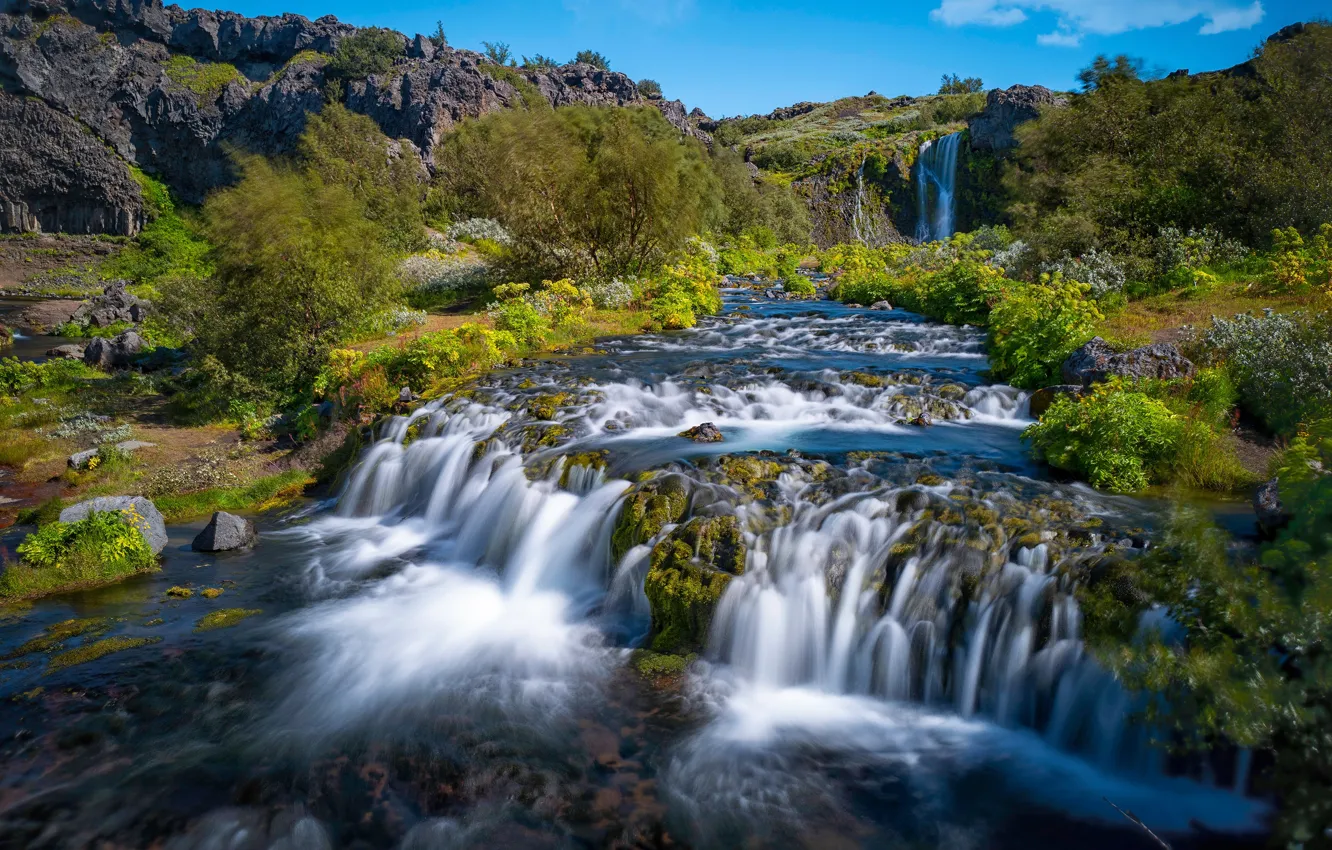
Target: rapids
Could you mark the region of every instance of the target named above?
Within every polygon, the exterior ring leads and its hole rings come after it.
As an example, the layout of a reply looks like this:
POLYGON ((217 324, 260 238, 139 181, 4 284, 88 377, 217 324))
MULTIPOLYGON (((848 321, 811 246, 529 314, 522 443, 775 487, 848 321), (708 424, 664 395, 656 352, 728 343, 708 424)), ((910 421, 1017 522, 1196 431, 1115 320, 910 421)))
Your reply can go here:
POLYGON ((192 528, 174 528, 162 575, 49 601, 0 624, 4 703, 0 710, 0 835, 5 846, 69 846, 99 838, 129 846, 261 848, 541 846, 1155 847, 1105 801, 1132 810, 1176 847, 1260 846, 1264 804, 1241 795, 1243 776, 1171 762, 1132 717, 1137 706, 1082 648, 1077 576, 1110 546, 1141 552, 1158 507, 1051 480, 1022 450, 1026 394, 987 382, 982 332, 936 325, 902 311, 864 311, 829 302, 770 301, 733 289, 725 313, 690 331, 608 340, 586 353, 527 362, 382 424, 335 498, 261 521, 262 543, 252 552, 214 557, 187 552, 192 528), (653 639, 645 584, 657 545, 677 538, 687 519, 667 523, 615 558, 620 509, 654 472, 687 488, 691 517, 735 517, 745 547, 744 566, 721 594, 699 655, 682 679, 652 684, 634 672, 630 650, 653 639), (104 617, 97 634, 158 637, 160 642, 51 674, 24 643, 69 617, 104 617), (233 629, 198 634, 192 623, 216 606, 263 609, 233 629), (184 582, 225 587, 221 602, 165 599, 164 589, 184 582), (721 429, 722 443, 692 443, 677 434, 707 421, 721 429))

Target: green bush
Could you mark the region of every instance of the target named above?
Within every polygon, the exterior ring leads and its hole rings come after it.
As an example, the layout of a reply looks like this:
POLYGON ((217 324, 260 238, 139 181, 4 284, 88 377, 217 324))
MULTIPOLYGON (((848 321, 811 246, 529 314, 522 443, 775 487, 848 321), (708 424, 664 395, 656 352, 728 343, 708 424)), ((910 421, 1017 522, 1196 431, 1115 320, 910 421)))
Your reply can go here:
POLYGON ((22 562, 8 566, 0 576, 0 597, 17 598, 38 596, 66 589, 106 583, 155 567, 156 558, 143 535, 123 512, 93 512, 85 519, 70 523, 56 521, 41 527, 27 537, 17 550, 22 562))
POLYGON ((650 98, 662 98, 662 90, 661 86, 657 81, 650 79, 643 79, 638 81, 636 85, 641 95, 650 98))
POLYGON ((165 64, 164 70, 169 79, 187 89, 200 98, 216 98, 227 85, 234 81, 243 83, 245 79, 235 67, 227 63, 214 62, 200 63, 192 57, 183 55, 175 55, 165 64))
POLYGON ((81 379, 98 375, 78 361, 68 360, 50 360, 40 364, 11 357, 0 360, 0 393, 12 396, 36 389, 58 388, 71 386, 81 379))
POLYGON ((333 58, 327 66, 328 75, 332 78, 342 80, 356 80, 388 72, 396 60, 404 55, 404 44, 401 36, 391 30, 371 27, 358 30, 352 35, 340 41, 333 58))
POLYGON ((590 50, 582 50, 577 52, 573 62, 591 65, 602 70, 610 70, 609 63, 605 56, 599 52, 590 50))
POLYGON ((1103 318, 1093 302, 1085 299, 1090 287, 1084 284, 1064 279, 1057 273, 1053 276, 1044 275, 1038 284, 1012 287, 988 315, 991 366, 996 376, 1018 387, 1034 389, 1060 382, 1060 366, 1071 353, 1093 336, 1094 328, 1103 318))
POLYGON ((1089 394, 1080 398, 1060 397, 1038 423, 1027 428, 1022 437, 1031 442, 1035 456, 1056 467, 1077 473, 1094 486, 1114 492, 1129 493, 1144 489, 1150 482, 1166 480, 1181 431, 1179 418, 1161 401, 1118 380, 1113 380, 1099 385, 1089 394))
POLYGON ((538 311, 532 303, 522 298, 512 298, 501 302, 491 310, 496 329, 512 333, 519 342, 525 345, 535 347, 542 345, 551 330, 551 325, 538 311))

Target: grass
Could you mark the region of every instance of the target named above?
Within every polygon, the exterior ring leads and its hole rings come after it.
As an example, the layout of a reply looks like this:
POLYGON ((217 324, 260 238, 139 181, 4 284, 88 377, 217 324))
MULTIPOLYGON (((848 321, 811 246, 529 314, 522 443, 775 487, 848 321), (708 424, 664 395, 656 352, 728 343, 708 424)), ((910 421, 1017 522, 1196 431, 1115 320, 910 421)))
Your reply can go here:
POLYGON ((110 654, 161 642, 161 637, 131 637, 119 636, 101 640, 80 646, 53 656, 48 663, 47 673, 96 660, 110 654))
POLYGON ((164 66, 164 71, 169 79, 190 91, 200 98, 214 99, 229 83, 234 81, 244 83, 245 79, 235 67, 227 63, 201 63, 189 56, 178 55, 172 57, 164 66))
POLYGON ((158 571, 157 565, 141 569, 121 569, 85 552, 72 552, 61 564, 45 567, 35 567, 22 562, 8 564, 0 575, 0 598, 9 600, 36 598, 53 594, 96 587, 114 583, 132 576, 158 571))
POLYGON ((46 457, 51 452, 51 445, 48 441, 28 433, 21 432, 10 436, 0 445, 0 464, 22 470, 32 460, 46 457))
POLYGON ((1318 307, 1319 295, 1272 295, 1244 290, 1244 284, 1224 284, 1210 292, 1198 293, 1187 290, 1160 294, 1129 302, 1122 310, 1108 317, 1098 330, 1098 334, 1117 343, 1121 348, 1147 344, 1162 337, 1166 332, 1186 326, 1197 328, 1209 326, 1212 317, 1230 318, 1239 313, 1259 313, 1268 307, 1278 313, 1318 307))
POLYGON ((248 609, 233 608, 229 609, 222 609, 207 614, 198 621, 194 629, 196 633, 210 631, 234 626, 242 620, 262 613, 262 609, 248 609))
POLYGON ((175 522, 210 514, 216 511, 266 510, 284 505, 300 496, 306 487, 315 481, 309 470, 293 469, 278 474, 258 479, 251 484, 227 488, 218 488, 185 494, 161 496, 154 500, 167 522, 175 522))

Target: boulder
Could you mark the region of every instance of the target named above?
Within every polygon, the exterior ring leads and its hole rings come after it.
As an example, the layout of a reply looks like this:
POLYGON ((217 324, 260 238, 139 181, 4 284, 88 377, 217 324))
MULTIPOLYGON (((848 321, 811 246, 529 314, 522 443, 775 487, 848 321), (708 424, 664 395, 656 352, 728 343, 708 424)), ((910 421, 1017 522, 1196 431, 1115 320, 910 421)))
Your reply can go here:
POLYGON ((689 439, 695 442, 706 443, 722 442, 724 438, 722 433, 713 423, 707 422, 693 427, 680 433, 679 436, 689 439))
POLYGON ((143 349, 144 341, 140 335, 131 329, 109 340, 102 338, 95 338, 85 348, 83 358, 85 364, 109 371, 130 368, 134 359, 143 349))
POLYGON ((94 448, 74 453, 70 455, 67 461, 68 466, 73 469, 79 470, 86 469, 99 452, 98 448, 94 448))
POLYGON ((125 519, 141 532, 155 554, 161 553, 168 541, 163 517, 151 500, 141 496, 107 496, 96 498, 75 504, 62 510, 59 517, 60 521, 68 523, 84 519, 92 512, 121 512, 125 519))
POLYGON ((1068 99, 1042 86, 1015 85, 1006 90, 994 89, 988 93, 985 109, 968 122, 970 147, 976 151, 1001 151, 1015 146, 1014 130, 1017 126, 1037 117, 1043 107, 1061 107, 1067 104, 1068 99))
POLYGON ((1042 417, 1058 398, 1068 396, 1075 397, 1081 395, 1084 389, 1081 385, 1066 384, 1043 388, 1032 393, 1029 402, 1030 415, 1035 418, 1042 417))
POLYGON ((46 351, 46 356, 53 359, 65 359, 82 360, 84 357, 85 347, 77 344, 65 344, 53 348, 46 351))
POLYGON ((1290 522, 1292 516, 1285 508, 1280 496, 1278 478, 1273 478, 1259 486, 1255 492, 1253 504, 1260 533, 1265 537, 1273 537, 1290 522))
POLYGON ((871 305, 870 309, 875 310, 891 311, 893 307, 890 302, 884 300, 876 302, 871 305))
POLYGON ((71 320, 77 323, 102 328, 118 323, 139 324, 147 315, 148 303, 125 291, 129 281, 123 280, 110 281, 101 294, 80 305, 73 315, 71 320))
POLYGON ((196 536, 191 545, 195 551, 211 552, 228 551, 249 547, 258 539, 253 523, 246 519, 224 512, 214 512, 207 526, 196 536))
POLYGON ((1168 379, 1192 377, 1196 371, 1194 364, 1183 356, 1174 344, 1157 343, 1117 354, 1102 337, 1095 337, 1068 357, 1062 366, 1062 377, 1066 383, 1086 387, 1115 376, 1133 379, 1149 378, 1168 379))

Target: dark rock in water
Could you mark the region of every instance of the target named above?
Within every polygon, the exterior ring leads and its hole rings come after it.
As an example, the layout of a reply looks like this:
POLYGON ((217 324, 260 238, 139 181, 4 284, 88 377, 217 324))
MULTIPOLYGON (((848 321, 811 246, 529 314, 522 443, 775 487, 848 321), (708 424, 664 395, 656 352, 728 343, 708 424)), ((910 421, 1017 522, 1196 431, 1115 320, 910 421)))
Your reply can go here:
POLYGON ((985 109, 969 121, 968 129, 971 148, 976 151, 1000 151, 1015 146, 1014 130, 1018 125, 1037 118, 1042 107, 1061 107, 1067 105, 1067 99, 1042 86, 1015 85, 1006 90, 994 89, 988 93, 985 109))
POLYGON ((221 511, 214 513, 208 525, 196 537, 190 546, 196 551, 213 552, 236 550, 250 546, 258 539, 252 521, 221 511))
POLYGON ((61 522, 71 523, 84 519, 94 512, 119 512, 126 521, 140 531, 154 553, 158 554, 164 549, 168 541, 163 517, 151 500, 141 496, 110 496, 96 498, 75 504, 62 510, 59 517, 61 522))
POLYGON ((678 435, 696 442, 705 443, 713 443, 723 441, 724 437, 720 430, 711 422, 701 424, 682 432, 678 435))
POLYGON ((1031 416, 1039 418, 1053 405, 1056 400, 1062 397, 1077 397, 1083 393, 1085 387, 1075 384, 1065 384, 1043 388, 1035 391, 1030 397, 1029 406, 1031 416))
POLYGON ((1292 520, 1292 515, 1285 507, 1280 496, 1278 479, 1274 478, 1258 486, 1253 503, 1259 529, 1264 536, 1273 537, 1292 520))
POLYGON ((920 427, 928 427, 933 425, 933 417, 927 412, 922 412, 912 420, 909 424, 920 427))
POLYGON ((870 309, 875 310, 880 310, 889 311, 893 309, 893 307, 891 303, 885 300, 879 301, 871 305, 870 309))
POLYGON ((148 310, 148 303, 125 291, 129 281, 115 279, 106 286, 102 295, 94 297, 80 306, 70 319, 74 322, 102 328, 121 322, 137 324, 146 318, 148 310))
POLYGON ((46 356, 55 359, 67 359, 82 360, 84 356, 85 347, 77 344, 65 344, 46 351, 46 356))
POLYGON ((110 340, 103 338, 95 338, 85 348, 83 357, 85 364, 110 371, 130 368, 135 357, 142 351, 144 344, 143 338, 133 331, 127 331, 110 340))
POLYGON ((1086 387, 1114 376, 1135 379, 1147 378, 1166 379, 1192 377, 1196 371, 1194 364, 1183 356, 1173 343, 1157 343, 1117 354, 1102 337, 1095 337, 1068 357, 1062 366, 1062 376, 1067 384, 1076 384, 1086 387))

